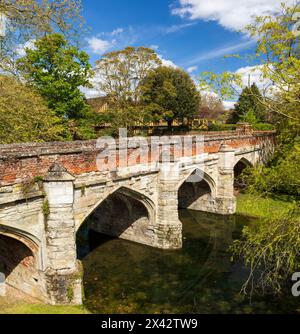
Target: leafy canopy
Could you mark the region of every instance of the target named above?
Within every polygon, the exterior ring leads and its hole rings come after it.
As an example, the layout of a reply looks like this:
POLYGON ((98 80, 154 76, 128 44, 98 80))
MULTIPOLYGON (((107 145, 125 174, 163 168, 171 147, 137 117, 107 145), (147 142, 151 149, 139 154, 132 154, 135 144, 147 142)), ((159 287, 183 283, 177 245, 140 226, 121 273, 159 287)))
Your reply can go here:
POLYGON ((2 31, 2 38, 0 52, 0 68, 4 70, 14 71, 15 60, 19 55, 20 46, 40 38, 48 34, 59 32, 77 42, 78 37, 77 32, 82 29, 83 23, 81 14, 82 10, 82 0, 2 0, 0 3, 0 12, 3 24, 2 31))
POLYGON ((183 122, 184 118, 192 119, 199 110, 200 102, 200 95, 193 81, 187 73, 180 69, 169 67, 158 67, 149 73, 147 77, 141 82, 142 102, 150 121, 158 121, 164 118, 171 125, 176 120, 183 122))
MULTIPOLYGON (((299 128, 300 112, 300 61, 299 57, 300 53, 299 42, 300 36, 293 31, 293 27, 297 20, 298 15, 294 15, 300 12, 300 6, 289 7, 283 4, 282 7, 282 12, 275 16, 267 16, 257 17, 254 24, 250 25, 245 28, 246 32, 257 41, 256 53, 254 58, 259 64, 259 68, 262 74, 262 79, 265 79, 268 83, 263 93, 263 98, 254 92, 251 94, 267 109, 269 113, 277 115, 281 124, 288 122, 293 129, 299 128)), ((208 72, 203 72, 200 78, 200 85, 207 89, 211 89, 224 99, 231 99, 236 97, 244 87, 241 76, 235 73, 227 72, 219 74, 208 72)))
POLYGON ((29 142, 52 141, 63 140, 67 135, 67 134, 62 125, 60 120, 53 111, 49 110, 41 96, 25 85, 13 78, 5 76, 0 76, 0 144, 7 144, 19 142, 29 142))
POLYGON ((101 93, 105 93, 110 99, 110 104, 117 108, 122 108, 131 105, 138 104, 140 97, 140 83, 147 75, 151 70, 161 65, 161 61, 155 51, 149 48, 143 47, 127 47, 125 49, 105 54, 101 59, 96 62, 95 77, 100 79, 96 82, 96 86, 101 93))
POLYGON ((84 117, 86 112, 88 111, 88 107, 85 102, 83 93, 79 90, 80 86, 85 86, 89 85, 89 80, 93 72, 89 63, 89 57, 85 52, 81 51, 76 47, 70 45, 62 35, 57 34, 48 35, 35 42, 34 49, 26 49, 26 55, 17 61, 18 69, 29 85, 35 88, 47 102, 49 108, 55 111, 57 115, 66 119, 76 119, 84 117))
POLYGON ((274 220, 267 220, 256 228, 246 228, 243 233, 244 239, 235 243, 233 249, 234 255, 243 257, 246 264, 250 269, 250 274, 243 288, 244 293, 261 292, 275 294, 283 294, 288 286, 293 273, 300 268, 300 216, 299 207, 300 171, 299 167, 300 149, 299 141, 300 119, 300 59, 299 36, 294 32, 293 27, 299 15, 294 15, 300 11, 300 6, 290 7, 283 5, 281 14, 274 17, 272 16, 257 17, 255 23, 247 27, 247 31, 257 40, 257 50, 256 55, 261 61, 262 76, 273 84, 273 89, 266 93, 262 102, 270 113, 276 116, 279 131, 278 146, 274 157, 267 167, 261 166, 257 167, 244 176, 250 185, 248 191, 257 193, 261 196, 267 195, 272 196, 284 195, 293 199, 294 207, 289 214, 274 220))
POLYGON ((259 90, 256 84, 254 82, 251 87, 244 88, 235 107, 235 111, 232 116, 230 121, 234 123, 240 122, 240 121, 244 122, 255 123, 260 122, 264 122, 266 118, 266 109, 264 105, 260 101, 264 100, 263 99, 262 95, 259 90))

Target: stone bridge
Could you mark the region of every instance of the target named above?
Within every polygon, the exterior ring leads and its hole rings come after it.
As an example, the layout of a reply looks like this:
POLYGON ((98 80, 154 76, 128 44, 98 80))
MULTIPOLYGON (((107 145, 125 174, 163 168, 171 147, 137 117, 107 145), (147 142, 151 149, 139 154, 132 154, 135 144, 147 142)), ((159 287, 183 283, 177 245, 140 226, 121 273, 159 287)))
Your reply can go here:
MULTIPOLYGON (((80 304, 82 300, 82 271, 80 259, 80 244, 87 236, 89 230, 163 249, 179 249, 182 245, 182 225, 178 217, 178 208, 187 208, 225 215, 235 214, 236 200, 234 193, 234 180, 244 167, 264 163, 272 154, 275 144, 275 132, 254 132, 248 125, 239 125, 237 131, 206 133, 202 136, 190 136, 191 146, 189 150, 174 149, 175 145, 167 145, 165 140, 158 138, 156 149, 152 150, 150 138, 146 140, 146 146, 151 149, 142 158, 137 144, 126 147, 119 143, 116 148, 111 145, 106 146, 106 159, 103 154, 104 148, 99 146, 97 141, 46 143, 4 145, 0 146, 0 271, 6 275, 6 284, 18 289, 45 302, 53 304, 80 304), (162 158, 166 149, 172 159, 166 162, 162 158), (109 165, 110 157, 115 157, 116 166, 109 165), (201 144, 201 151, 197 150, 197 143, 201 144)), ((168 140, 174 142, 182 137, 169 137, 168 140)))

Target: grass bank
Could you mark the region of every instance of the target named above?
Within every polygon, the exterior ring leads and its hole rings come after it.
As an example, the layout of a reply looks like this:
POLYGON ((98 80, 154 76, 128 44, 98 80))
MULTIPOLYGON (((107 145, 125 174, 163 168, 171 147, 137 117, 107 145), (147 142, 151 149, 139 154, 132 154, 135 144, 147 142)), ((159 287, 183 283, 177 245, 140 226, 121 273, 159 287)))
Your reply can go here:
POLYGON ((0 297, 0 314, 88 314, 89 312, 82 306, 54 306, 43 304, 28 296, 12 288, 8 288, 6 297, 0 297))
POLYGON ((263 219, 266 218, 274 219, 279 218, 287 214, 295 205, 292 199, 284 197, 272 198, 268 198, 260 197, 256 195, 248 194, 240 194, 237 198, 237 214, 249 216, 263 219))
POLYGON ((86 314, 90 313, 81 306, 53 306, 41 304, 37 304, 17 303, 4 303, 2 304, 0 299, 0 313, 3 314, 86 314))

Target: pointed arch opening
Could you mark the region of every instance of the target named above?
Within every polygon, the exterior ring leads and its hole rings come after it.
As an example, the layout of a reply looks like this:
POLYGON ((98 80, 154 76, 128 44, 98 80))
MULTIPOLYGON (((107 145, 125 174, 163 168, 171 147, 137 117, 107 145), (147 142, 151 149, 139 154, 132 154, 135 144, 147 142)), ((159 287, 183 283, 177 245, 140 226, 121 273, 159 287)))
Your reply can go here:
POLYGON ((234 167, 234 188, 236 193, 240 193, 239 192, 244 190, 245 188, 245 184, 242 177, 243 172, 248 168, 249 168, 253 167, 252 163, 246 159, 245 158, 241 158, 236 164, 234 167))
POLYGON ((102 243, 112 238, 119 238, 148 245, 153 245, 154 239, 153 223, 154 219, 154 205, 150 199, 140 193, 128 188, 121 187, 109 195, 102 201, 96 205, 94 209, 85 220, 77 232, 76 240, 77 244, 77 255, 79 259, 83 258, 102 243))
POLYGON ((39 268, 38 247, 34 242, 18 234, 13 234, 12 231, 0 228, 0 272, 4 274, 5 278, 5 282, 7 285, 39 299, 42 299, 41 284, 41 280, 39 268))
POLYGON ((215 187, 214 182, 210 176, 196 168, 189 176, 180 186, 178 192, 178 205, 179 209, 190 209, 200 211, 208 211, 212 204, 214 191, 215 187))

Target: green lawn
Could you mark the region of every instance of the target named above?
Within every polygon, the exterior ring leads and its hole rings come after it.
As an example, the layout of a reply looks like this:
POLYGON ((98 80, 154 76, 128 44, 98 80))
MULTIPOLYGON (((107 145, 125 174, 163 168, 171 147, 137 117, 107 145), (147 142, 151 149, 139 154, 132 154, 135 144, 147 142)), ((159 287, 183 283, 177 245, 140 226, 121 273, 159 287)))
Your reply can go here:
POLYGON ((82 306, 53 306, 44 304, 32 303, 28 303, 12 300, 5 298, 0 298, 0 314, 88 314, 89 312, 82 306))
POLYGON ((292 201, 282 198, 274 199, 276 198, 265 198, 253 195, 247 194, 240 194, 237 199, 237 214, 244 215, 261 218, 272 218, 270 219, 278 218, 288 213, 290 209, 292 209, 294 205, 292 201))

